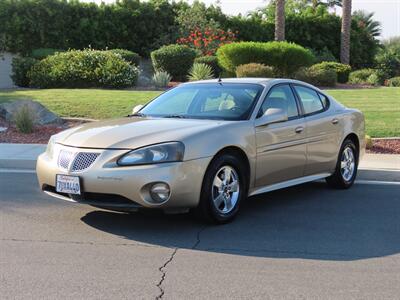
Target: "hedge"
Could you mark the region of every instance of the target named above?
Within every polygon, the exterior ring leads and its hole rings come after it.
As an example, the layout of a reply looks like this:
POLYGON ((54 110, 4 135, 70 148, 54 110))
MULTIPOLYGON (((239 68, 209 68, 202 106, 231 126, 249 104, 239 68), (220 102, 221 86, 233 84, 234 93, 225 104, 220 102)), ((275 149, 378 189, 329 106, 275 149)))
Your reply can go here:
POLYGON ((388 80, 388 86, 393 87, 400 87, 400 76, 398 77, 394 77, 388 80))
POLYGON ((241 42, 239 43, 233 43, 225 45, 219 48, 217 52, 218 61, 221 66, 228 71, 235 72, 236 68, 240 65, 251 63, 260 63, 273 67, 276 75, 282 77, 289 77, 300 68, 311 65, 314 60, 314 57, 310 50, 296 44, 285 42, 269 42, 265 43, 253 42, 241 42))
POLYGON ((331 69, 315 68, 314 66, 307 68, 302 68, 296 72, 295 76, 294 77, 298 80, 300 80, 308 83, 314 85, 322 87, 332 87, 336 85, 337 79, 337 75, 335 71, 331 69))
MULTIPOLYGON (((186 10, 190 7, 187 2, 179 1, 154 0, 150 1, 131 0, 105 4, 86 3, 77 1, 51 0, 23 0, 13 1, 0 1, 0 36, 4 42, 5 49, 11 52, 29 55, 33 49, 42 48, 69 49, 82 49, 90 46, 96 49, 106 49, 121 48, 130 50, 147 57, 151 51, 163 45, 173 43, 177 40, 184 24, 179 22, 181 16, 186 14, 186 10)), ((326 47, 338 60, 340 51, 340 37, 341 20, 339 16, 327 12, 322 14, 301 12, 296 14, 286 13, 286 40, 320 52, 326 47)), ((264 42, 274 40, 274 25, 273 18, 262 19, 244 16, 228 16, 224 14, 217 8, 213 9, 209 7, 209 11, 203 14, 188 14, 197 17, 189 21, 195 26, 199 26, 199 21, 206 25, 218 23, 223 30, 238 31, 238 39, 245 41, 257 41, 264 42)), ((379 42, 371 36, 363 23, 353 19, 351 35, 351 65, 372 64, 376 53, 379 47, 379 42)))
POLYGON ((197 52, 193 49, 186 46, 182 45, 173 44, 173 45, 164 46, 157 50, 151 52, 151 58, 155 71, 166 71, 176 80, 181 81, 185 81, 188 73, 194 62, 197 52))
POLYGON ((74 50, 49 56, 33 66, 28 74, 30 81, 30 86, 42 88, 52 88, 67 87, 71 88, 88 87, 99 87, 120 88, 132 86, 135 84, 139 73, 138 69, 127 62, 118 55, 109 51, 85 50, 74 50))
POLYGON ((15 57, 12 61, 12 72, 11 77, 15 85, 16 85, 20 87, 29 87, 29 81, 28 73, 31 69, 31 68, 39 61, 35 59, 30 57, 15 57))
POLYGON ((241 77, 253 77, 270 78, 274 77, 274 71, 272 67, 261 64, 255 63, 251 63, 247 64, 241 65, 236 68, 236 76, 240 78, 241 77))
POLYGON ((111 49, 110 52, 120 55, 123 59, 135 66, 139 66, 140 60, 140 56, 136 53, 135 52, 124 49, 111 49))
POLYGON ((366 68, 367 69, 362 69, 355 71, 351 72, 349 76, 349 83, 354 84, 368 84, 370 83, 368 79, 371 76, 375 73, 375 70, 374 69, 366 68))
POLYGON ((347 83, 351 70, 351 66, 348 65, 335 62, 323 62, 314 65, 311 67, 315 68, 326 69, 324 70, 330 69, 335 71, 337 75, 337 79, 339 83, 347 83))

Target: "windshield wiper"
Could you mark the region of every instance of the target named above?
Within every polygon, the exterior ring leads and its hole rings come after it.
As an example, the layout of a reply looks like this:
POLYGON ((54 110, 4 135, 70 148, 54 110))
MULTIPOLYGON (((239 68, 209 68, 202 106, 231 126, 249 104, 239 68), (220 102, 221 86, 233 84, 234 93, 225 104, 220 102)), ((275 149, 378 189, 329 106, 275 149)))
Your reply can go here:
POLYGON ((146 115, 142 113, 138 112, 133 114, 128 115, 128 117, 137 117, 135 116, 142 117, 146 117, 146 115))
POLYGON ((173 114, 169 115, 163 116, 163 118, 186 118, 186 116, 177 114, 173 114))

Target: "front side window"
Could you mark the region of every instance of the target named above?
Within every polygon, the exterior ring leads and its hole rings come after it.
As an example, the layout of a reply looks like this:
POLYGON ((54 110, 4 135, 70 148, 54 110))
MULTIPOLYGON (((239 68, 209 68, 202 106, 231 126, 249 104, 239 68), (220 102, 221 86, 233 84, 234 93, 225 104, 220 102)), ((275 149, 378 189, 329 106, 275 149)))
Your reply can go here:
POLYGON ((295 86, 295 89, 299 97, 304 109, 304 112, 306 115, 322 111, 324 110, 324 107, 319 96, 317 92, 312 89, 301 86, 295 86))
POLYGON ((287 112, 289 118, 293 118, 298 116, 298 111, 296 101, 290 86, 285 84, 286 85, 280 85, 272 88, 267 97, 263 103, 260 110, 258 117, 263 115, 268 109, 272 108, 276 108, 281 109, 287 112))
POLYGON ((156 98, 142 109, 139 113, 147 116, 160 117, 192 118, 207 119, 234 120, 244 120, 248 118, 263 89, 263 86, 256 84, 228 83, 201 83, 199 84, 186 84, 170 90, 156 98))

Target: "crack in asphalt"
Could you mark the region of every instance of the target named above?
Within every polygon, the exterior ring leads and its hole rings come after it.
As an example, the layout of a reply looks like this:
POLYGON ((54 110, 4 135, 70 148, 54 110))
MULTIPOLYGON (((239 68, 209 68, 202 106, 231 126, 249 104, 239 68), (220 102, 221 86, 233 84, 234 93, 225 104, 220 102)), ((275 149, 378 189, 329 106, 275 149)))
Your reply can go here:
POLYGON ((203 231, 208 227, 206 226, 204 226, 204 227, 200 229, 197 233, 196 239, 197 237, 197 239, 195 243, 192 247, 191 249, 197 249, 198 245, 199 245, 201 240, 200 241, 200 236, 203 231))
MULTIPOLYGON (((173 252, 172 253, 169 257, 167 261, 158 269, 159 271, 162 275, 160 281, 156 284, 160 291, 160 293, 156 298, 156 300, 162 299, 165 293, 165 291, 162 285, 166 278, 167 272, 166 273, 166 268, 173 260, 175 256, 180 248, 174 248, 173 252)), ((198 231, 196 235, 196 241, 192 247, 190 248, 192 249, 196 249, 200 243, 200 236, 203 231, 208 227, 204 226, 199 230, 198 231)))
POLYGON ((165 292, 162 286, 163 283, 166 277, 166 271, 165 269, 169 263, 171 263, 178 250, 178 248, 174 248, 174 250, 167 261, 158 269, 161 273, 162 275, 160 280, 157 285, 160 291, 160 293, 156 298, 156 300, 161 299, 164 295, 165 292))

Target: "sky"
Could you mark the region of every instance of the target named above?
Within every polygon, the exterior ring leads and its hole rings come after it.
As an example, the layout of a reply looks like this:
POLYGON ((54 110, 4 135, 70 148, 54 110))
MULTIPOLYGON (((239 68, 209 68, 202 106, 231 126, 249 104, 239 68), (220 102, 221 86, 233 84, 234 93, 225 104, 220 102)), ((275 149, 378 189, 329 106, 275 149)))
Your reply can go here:
MULTIPOLYGON (((374 12, 376 20, 381 22, 382 26, 382 33, 381 38, 385 39, 396 36, 400 36, 400 0, 353 0, 352 10, 365 10, 368 12, 374 12)), ((236 15, 240 13, 244 14, 249 11, 268 4, 270 0, 220 0, 220 4, 223 12, 232 15, 236 15)), ((216 2, 216 0, 200 0, 208 5, 216 2)), ((107 3, 114 1, 112 0, 83 0, 86 1, 90 1, 99 2, 103 1, 107 3)), ((187 0, 187 2, 193 2, 193 0, 187 0)), ((340 14, 340 10, 336 13, 340 14)))

